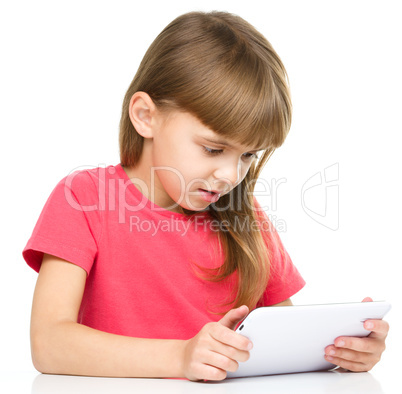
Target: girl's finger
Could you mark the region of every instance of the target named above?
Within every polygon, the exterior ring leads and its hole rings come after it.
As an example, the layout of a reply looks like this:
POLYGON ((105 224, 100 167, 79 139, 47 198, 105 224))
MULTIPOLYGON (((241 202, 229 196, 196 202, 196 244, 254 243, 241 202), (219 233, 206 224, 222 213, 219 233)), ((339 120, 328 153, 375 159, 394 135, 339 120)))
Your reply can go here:
POLYGON ((389 329, 389 323, 383 320, 366 320, 364 324, 364 328, 368 330, 372 331, 369 336, 369 337, 374 338, 384 339, 387 337, 389 329))
POLYGON ((197 367, 195 371, 195 377, 189 380, 197 381, 195 380, 207 380, 216 381, 225 379, 227 375, 226 371, 207 364, 204 364, 200 363, 197 367))
POLYGON ((233 330, 239 322, 245 318, 249 312, 249 308, 245 305, 242 306, 228 311, 219 322, 220 324, 233 330))
POLYGON ((346 349, 353 350, 357 352, 366 353, 382 353, 385 349, 385 345, 384 341, 381 341, 375 338, 369 337, 364 338, 350 337, 341 337, 336 339, 334 344, 335 346, 335 350, 340 349, 346 349))
POLYGON ((237 349, 247 351, 252 348, 252 344, 250 340, 244 336, 243 336, 224 326, 218 324, 214 325, 210 332, 211 337, 217 341, 237 349))
POLYGON ((375 354, 371 353, 358 352, 354 350, 348 349, 337 348, 332 345, 325 350, 326 356, 330 356, 334 358, 339 358, 350 361, 365 364, 369 364, 373 363, 377 361, 375 354))
POLYGON ((211 356, 210 356, 208 364, 225 371, 235 372, 238 368, 238 362, 221 354, 214 352, 211 351, 211 356))
POLYGON ((325 359, 329 362, 333 364, 351 371, 356 372, 362 372, 367 371, 371 368, 365 364, 359 362, 355 362, 332 356, 325 355, 325 359))
POLYGON ((221 342, 217 341, 215 341, 211 347, 211 350, 223 355, 229 358, 238 362, 244 362, 248 360, 250 356, 250 354, 248 351, 240 350, 236 348, 227 345, 221 342))
POLYGON ((226 372, 226 371, 235 372, 238 368, 238 363, 234 360, 224 355, 210 350, 210 351, 204 353, 202 357, 198 361, 202 364, 210 366, 226 372))

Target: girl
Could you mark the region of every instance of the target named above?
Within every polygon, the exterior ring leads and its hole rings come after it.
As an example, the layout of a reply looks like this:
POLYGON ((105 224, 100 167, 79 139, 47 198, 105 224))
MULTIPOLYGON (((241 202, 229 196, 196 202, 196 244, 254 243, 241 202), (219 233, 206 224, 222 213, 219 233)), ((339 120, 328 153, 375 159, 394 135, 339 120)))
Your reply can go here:
MULTIPOLYGON (((263 167, 275 149, 284 142, 291 123, 291 103, 285 68, 269 42, 249 24, 237 16, 220 12, 206 13, 196 12, 183 15, 168 25, 150 46, 125 96, 120 125, 120 163, 115 166, 75 172, 60 181, 49 198, 23 253, 26 262, 39 273, 32 307, 31 342, 33 363, 37 370, 44 373, 131 377, 183 377, 193 380, 203 379, 220 380, 226 378, 226 372, 237 370, 238 362, 247 360, 253 343, 233 330, 250 310, 259 306, 292 305, 290 297, 304 287, 304 281, 292 263, 275 230, 253 196, 254 185, 263 167)), ((388 327, 384 321, 367 321, 366 328, 373 331, 369 338, 339 338, 326 349, 326 357, 335 364, 356 371, 369 370, 378 360, 383 350, 388 327)))

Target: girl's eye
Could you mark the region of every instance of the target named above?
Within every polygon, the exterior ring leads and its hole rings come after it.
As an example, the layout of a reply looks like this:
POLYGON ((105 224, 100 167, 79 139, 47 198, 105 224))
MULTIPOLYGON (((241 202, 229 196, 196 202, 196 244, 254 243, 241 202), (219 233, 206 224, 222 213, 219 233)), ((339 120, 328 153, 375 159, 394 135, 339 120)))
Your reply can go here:
POLYGON ((203 146, 204 152, 205 152, 209 155, 218 155, 224 152, 222 151, 224 150, 219 149, 219 150, 209 148, 205 146, 203 146))
POLYGON ((246 153, 243 154, 243 156, 248 160, 255 159, 259 158, 258 157, 256 153, 252 153, 248 152, 246 153))
MULTIPOLYGON (((211 156, 215 156, 223 153, 224 151, 221 149, 214 149, 203 146, 203 148, 204 152, 211 156)), ((248 152, 243 154, 244 159, 248 161, 259 158, 257 157, 259 156, 255 153, 252 153, 248 152)))

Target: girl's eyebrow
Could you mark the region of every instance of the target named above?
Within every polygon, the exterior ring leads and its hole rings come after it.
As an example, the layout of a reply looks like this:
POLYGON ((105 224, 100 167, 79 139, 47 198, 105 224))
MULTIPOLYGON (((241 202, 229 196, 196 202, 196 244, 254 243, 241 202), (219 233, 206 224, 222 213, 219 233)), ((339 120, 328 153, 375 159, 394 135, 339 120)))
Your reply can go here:
MULTIPOLYGON (((225 146, 232 149, 235 149, 236 147, 230 144, 227 141, 223 140, 215 139, 208 137, 210 138, 203 137, 206 141, 219 145, 225 146)), ((263 150, 266 148, 262 148, 258 149, 250 149, 250 151, 258 151, 263 150)))

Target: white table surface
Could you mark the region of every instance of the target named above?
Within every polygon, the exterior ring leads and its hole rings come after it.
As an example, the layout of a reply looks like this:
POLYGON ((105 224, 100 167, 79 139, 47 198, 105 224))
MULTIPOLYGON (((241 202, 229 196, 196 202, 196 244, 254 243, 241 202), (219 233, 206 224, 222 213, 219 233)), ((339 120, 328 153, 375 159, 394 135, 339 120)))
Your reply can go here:
POLYGON ((389 385, 385 391, 380 379, 373 372, 357 373, 330 371, 328 372, 317 372, 247 378, 230 379, 219 382, 191 382, 186 380, 166 379, 111 378, 84 377, 56 375, 45 375, 34 372, 13 372, 0 374, 0 393, 10 393, 52 394, 85 394, 90 393, 103 394, 164 393, 185 394, 210 393, 215 394, 228 393, 232 394, 241 393, 271 393, 280 394, 284 393, 311 394, 343 393, 357 394, 361 393, 378 394, 386 394, 401 393, 399 385, 389 385))

